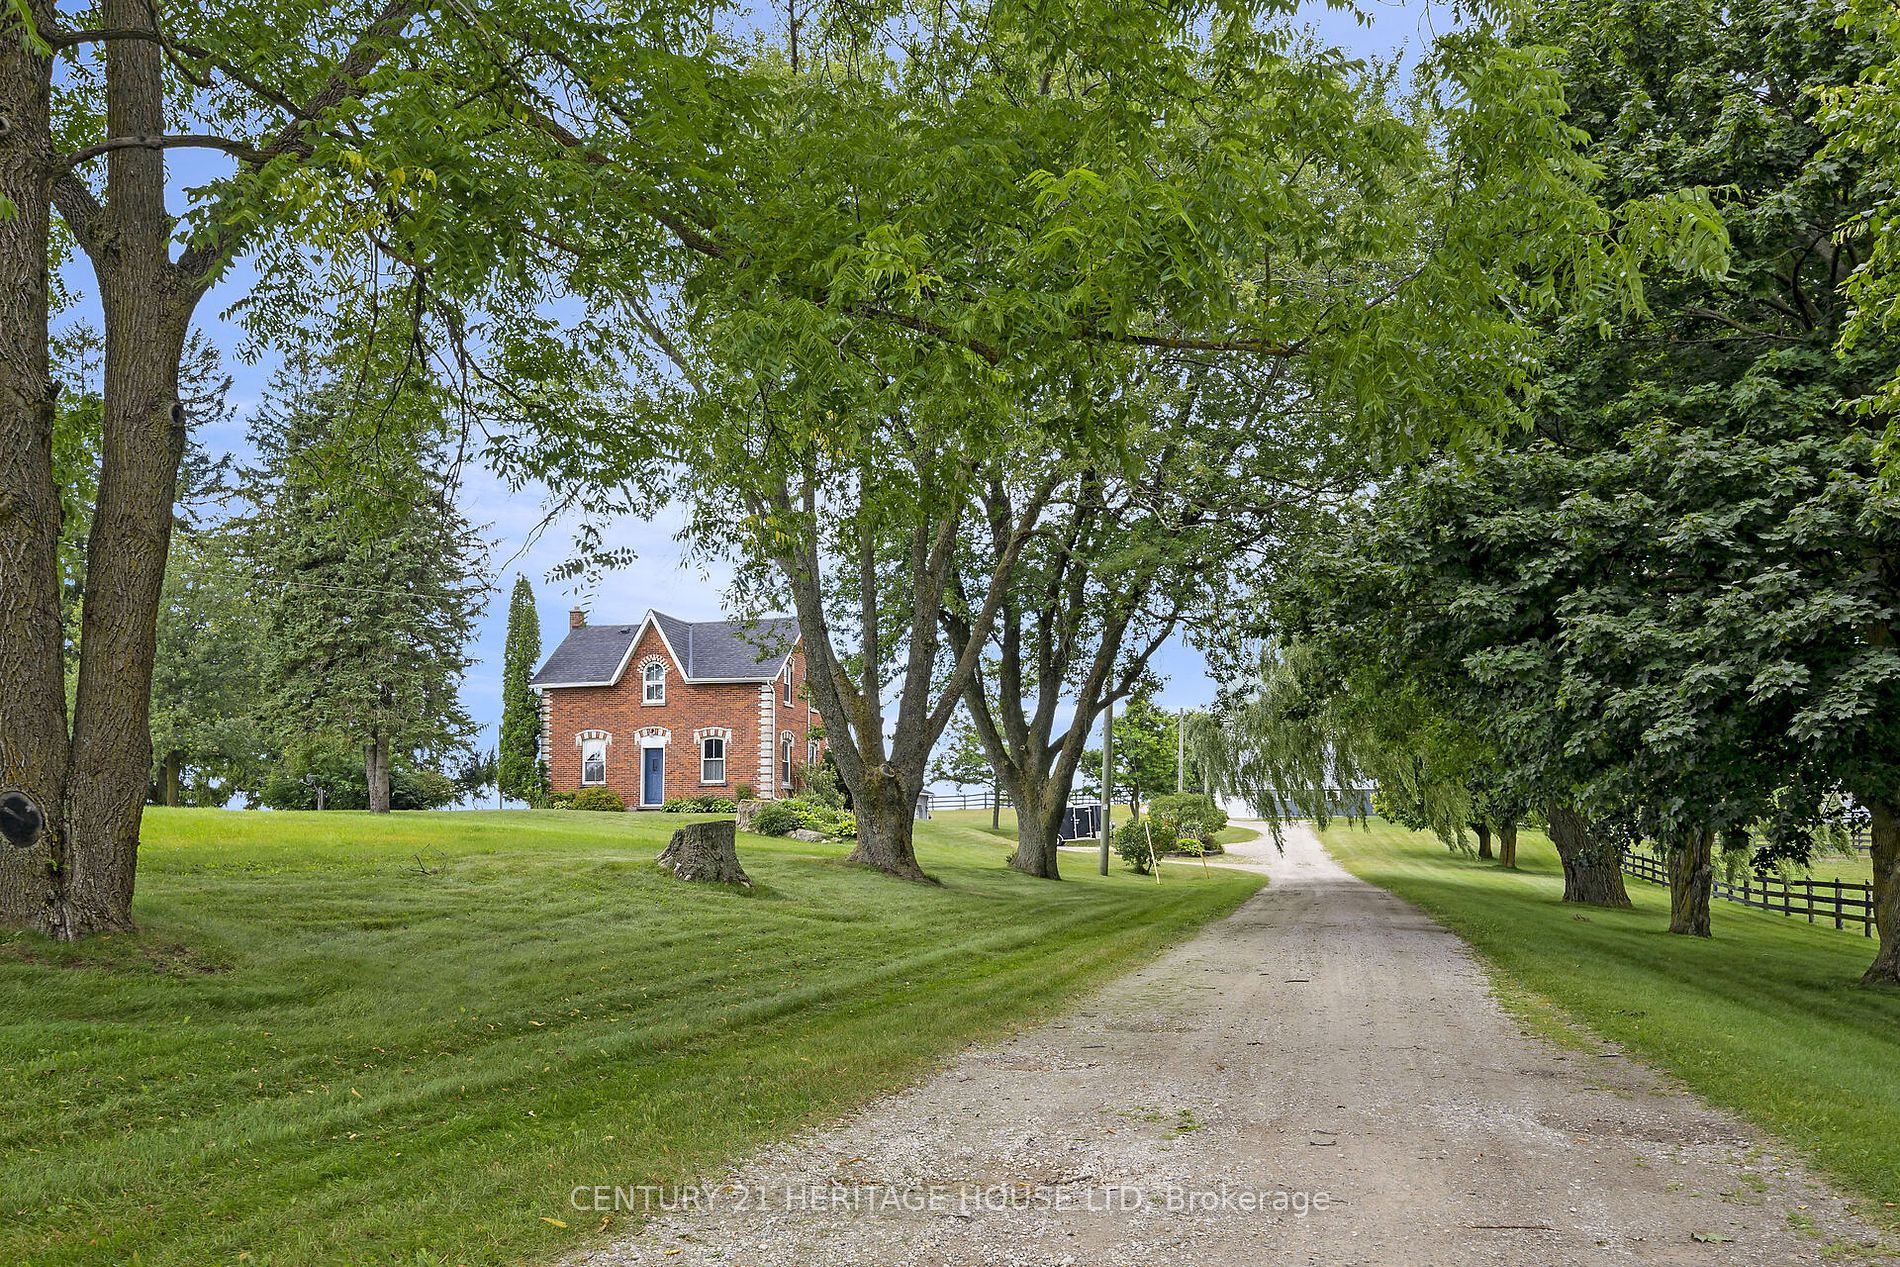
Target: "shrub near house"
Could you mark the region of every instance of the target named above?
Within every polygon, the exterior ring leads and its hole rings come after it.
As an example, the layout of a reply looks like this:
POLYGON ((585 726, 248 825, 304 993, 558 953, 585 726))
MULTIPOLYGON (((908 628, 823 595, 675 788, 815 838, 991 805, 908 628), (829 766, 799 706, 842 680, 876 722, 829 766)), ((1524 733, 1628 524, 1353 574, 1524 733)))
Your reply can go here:
POLYGON ((1157 797, 1151 805, 1150 815, 1155 827, 1176 840, 1176 848, 1187 853, 1222 852, 1216 838, 1228 823, 1228 815, 1211 796, 1198 793, 1177 793, 1157 797))
POLYGON ((569 633, 530 682, 541 698, 542 740, 551 790, 558 795, 596 787, 612 791, 631 808, 659 809, 691 800, 703 805, 732 798, 748 784, 764 799, 782 799, 796 790, 798 771, 823 755, 818 719, 805 692, 805 659, 795 620, 687 622, 652 610, 636 625, 590 625, 578 609, 570 613, 569 633))
POLYGON ((1179 853, 1195 856, 1224 851, 1215 838, 1227 826, 1228 816, 1209 796, 1193 793, 1178 793, 1155 798, 1146 819, 1125 821, 1114 829, 1113 842, 1118 855, 1135 871, 1147 875, 1152 862, 1168 854, 1179 853))

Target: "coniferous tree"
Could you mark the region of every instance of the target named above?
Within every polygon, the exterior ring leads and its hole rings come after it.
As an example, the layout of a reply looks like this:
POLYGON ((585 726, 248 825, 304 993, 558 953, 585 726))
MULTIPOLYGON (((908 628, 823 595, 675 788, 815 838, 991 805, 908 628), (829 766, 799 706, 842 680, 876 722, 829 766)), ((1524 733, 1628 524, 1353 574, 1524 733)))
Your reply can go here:
POLYGON ((266 707, 265 649, 258 636, 262 614, 240 551, 242 537, 232 526, 175 533, 158 617, 151 724, 154 757, 153 802, 166 805, 224 805, 238 792, 255 797, 269 747, 264 730, 266 707))
POLYGON ((378 394, 363 386, 373 371, 340 372, 333 366, 301 364, 288 372, 251 427, 261 464, 250 474, 250 550, 267 614, 268 664, 275 685, 270 712, 288 739, 322 733, 349 741, 362 755, 370 811, 390 810, 392 764, 433 767, 466 753, 473 726, 456 694, 474 621, 485 601, 480 540, 457 509, 438 399, 427 381, 390 366, 392 388, 378 394), (399 425, 378 427, 380 418, 411 414, 399 425))
POLYGON ((512 591, 505 642, 503 676, 503 709, 498 760, 499 791, 507 798, 534 803, 546 789, 540 751, 540 718, 538 697, 528 684, 541 655, 540 631, 532 587, 525 576, 518 576, 512 591))

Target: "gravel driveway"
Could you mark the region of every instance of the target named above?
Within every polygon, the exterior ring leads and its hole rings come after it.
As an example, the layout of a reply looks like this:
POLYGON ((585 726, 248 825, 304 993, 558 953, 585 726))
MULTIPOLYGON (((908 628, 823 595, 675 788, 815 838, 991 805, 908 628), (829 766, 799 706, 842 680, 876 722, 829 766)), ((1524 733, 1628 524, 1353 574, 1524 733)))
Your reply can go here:
POLYGON ((1525 1034, 1495 1003, 1485 974, 1460 941, 1413 908, 1338 868, 1309 830, 1294 828, 1280 857, 1266 841, 1234 850, 1233 863, 1268 870, 1273 882, 1230 917, 1087 999, 1066 1019, 964 1053, 921 1085, 743 1163, 693 1208, 660 1215, 631 1237, 576 1261, 605 1264, 1115 1264, 1205 1267, 1227 1264, 1768 1264, 1891 1260, 1838 1196, 1750 1129, 1609 1050, 1574 1051, 1525 1034))

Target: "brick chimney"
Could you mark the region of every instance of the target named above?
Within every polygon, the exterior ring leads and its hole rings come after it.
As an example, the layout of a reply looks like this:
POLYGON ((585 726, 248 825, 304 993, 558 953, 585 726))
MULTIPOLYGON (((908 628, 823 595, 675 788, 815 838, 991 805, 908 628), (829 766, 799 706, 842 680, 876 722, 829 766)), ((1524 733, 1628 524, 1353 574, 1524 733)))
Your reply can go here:
POLYGON ((586 624, 585 612, 579 607, 570 608, 569 618, 570 630, 581 628, 586 624))

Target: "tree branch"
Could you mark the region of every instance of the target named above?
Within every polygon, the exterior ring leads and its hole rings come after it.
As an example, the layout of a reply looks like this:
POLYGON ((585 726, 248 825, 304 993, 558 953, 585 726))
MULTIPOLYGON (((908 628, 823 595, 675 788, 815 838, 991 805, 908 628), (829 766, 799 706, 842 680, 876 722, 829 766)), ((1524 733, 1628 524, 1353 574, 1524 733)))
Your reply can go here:
POLYGON ((103 207, 94 193, 76 174, 69 170, 54 178, 51 185, 52 200, 66 226, 80 246, 97 265, 100 261, 100 249, 103 243, 103 207))
POLYGON ((199 148, 216 150, 230 154, 251 165, 258 165, 264 160, 260 151, 248 143, 220 136, 187 134, 163 134, 112 138, 84 147, 69 154, 54 157, 54 164, 69 170, 86 162, 114 151, 131 148, 154 149, 199 148))
MULTIPOLYGON (((262 166, 287 152, 308 156, 312 151, 306 132, 308 125, 359 92, 363 80, 383 61, 391 45, 423 5, 417 0, 389 0, 364 29, 332 70, 323 87, 293 113, 271 140, 256 151, 255 166, 262 166)), ((223 226, 209 243, 186 250, 176 267, 189 284, 203 283, 213 269, 231 256, 246 232, 214 215, 213 220, 223 226)))

